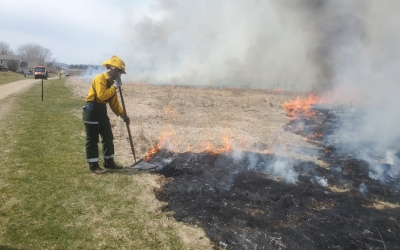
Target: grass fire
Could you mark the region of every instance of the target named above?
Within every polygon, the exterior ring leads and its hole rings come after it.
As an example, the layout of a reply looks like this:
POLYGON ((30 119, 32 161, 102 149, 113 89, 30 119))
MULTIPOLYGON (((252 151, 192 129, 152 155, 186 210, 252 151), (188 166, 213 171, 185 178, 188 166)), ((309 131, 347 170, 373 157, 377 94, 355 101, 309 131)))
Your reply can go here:
MULTIPOLYGON (((340 144, 333 145, 330 138, 333 132, 348 116, 344 110, 326 108, 323 97, 288 91, 254 90, 239 88, 200 88, 184 86, 162 86, 126 84, 124 90, 136 103, 128 104, 133 116, 132 128, 135 144, 139 146, 139 154, 148 162, 157 166, 152 172, 161 185, 154 189, 157 198, 166 204, 161 210, 171 214, 179 221, 202 228, 217 248, 241 249, 266 247, 272 249, 371 248, 398 247, 400 198, 399 189, 398 161, 391 164, 375 162, 380 165, 381 172, 377 172, 370 167, 371 163, 343 150, 340 144)), ((118 148, 130 148, 126 140, 120 139, 118 148)))
MULTIPOLYGON (((0 249, 266 249, 400 249, 400 97, 400 53, 399 46, 400 0, 357 0, 257 1, 232 0, 228 1, 203 0, 191 1, 155 0, 151 1, 109 1, 95 5, 94 1, 64 2, 76 10, 72 20, 48 11, 38 23, 46 19, 46 32, 37 32, 36 37, 63 57, 52 58, 50 50, 37 45, 35 41, 11 50, 6 42, 0 41, 1 70, 15 68, 13 72, 0 72, 0 127, 1 131, 0 206, 0 249), (40 83, 29 74, 33 62, 48 67, 49 79, 40 83), (112 21, 96 25, 102 13, 112 13, 112 21), (65 60, 74 64, 60 63, 65 60)), ((4 39, 23 39, 36 36, 26 26, 33 12, 30 8, 13 8, 14 1, 4 1, 7 26, 4 39)))

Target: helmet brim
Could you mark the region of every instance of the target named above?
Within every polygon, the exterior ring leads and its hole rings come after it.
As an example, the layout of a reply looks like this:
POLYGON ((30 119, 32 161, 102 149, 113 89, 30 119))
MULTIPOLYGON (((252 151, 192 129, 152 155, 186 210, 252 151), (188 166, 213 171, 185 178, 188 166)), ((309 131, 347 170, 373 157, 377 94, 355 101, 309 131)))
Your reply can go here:
POLYGON ((110 67, 114 67, 118 68, 118 70, 124 74, 126 74, 125 68, 125 64, 123 60, 116 56, 111 57, 113 58, 107 60, 102 63, 102 65, 108 69, 112 68, 110 67))

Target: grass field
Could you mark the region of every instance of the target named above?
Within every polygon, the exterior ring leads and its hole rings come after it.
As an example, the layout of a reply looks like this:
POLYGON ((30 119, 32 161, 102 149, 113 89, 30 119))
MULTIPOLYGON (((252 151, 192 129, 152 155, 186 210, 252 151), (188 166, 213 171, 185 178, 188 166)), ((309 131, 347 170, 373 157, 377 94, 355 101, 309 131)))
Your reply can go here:
POLYGON ((23 74, 16 73, 14 72, 9 71, 7 72, 0 72, 0 85, 15 81, 17 81, 27 79, 34 79, 34 76, 32 75, 27 75, 27 78, 25 78, 23 74))
MULTIPOLYGON (((0 85, 15 81, 23 80, 28 79, 34 79, 34 75, 28 75, 27 74, 26 79, 23 74, 17 73, 10 71, 6 72, 0 72, 0 85)), ((54 74, 49 74, 49 78, 57 76, 54 74)))
MULTIPOLYGON (((77 116, 83 103, 82 99, 74 97, 65 85, 63 80, 49 80, 44 83, 44 101, 41 101, 41 85, 37 84, 30 90, 17 96, 11 96, 0 101, 0 122, 1 140, 0 149, 2 153, 0 173, 0 249, 212 249, 211 245, 201 229, 190 227, 177 222, 169 215, 160 211, 161 203, 154 198, 153 188, 157 187, 156 179, 150 173, 125 171, 113 172, 99 176, 90 174, 85 159, 84 145, 85 141, 83 124, 77 116)), ((19 80, 18 75, 6 73, 0 76, 0 82, 19 80)))

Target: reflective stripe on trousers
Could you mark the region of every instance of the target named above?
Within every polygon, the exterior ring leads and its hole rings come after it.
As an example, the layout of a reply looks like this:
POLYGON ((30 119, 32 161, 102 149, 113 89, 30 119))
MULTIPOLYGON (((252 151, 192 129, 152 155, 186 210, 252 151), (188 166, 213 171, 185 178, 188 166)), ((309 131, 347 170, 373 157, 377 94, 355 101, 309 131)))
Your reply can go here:
POLYGON ((114 154, 113 135, 109 118, 107 114, 107 110, 105 105, 92 105, 87 109, 87 105, 83 108, 82 115, 82 119, 83 119, 86 132, 86 156, 88 163, 93 162, 94 158, 98 160, 99 155, 98 148, 99 136, 101 137, 102 151, 104 159, 109 159, 114 158, 114 154))

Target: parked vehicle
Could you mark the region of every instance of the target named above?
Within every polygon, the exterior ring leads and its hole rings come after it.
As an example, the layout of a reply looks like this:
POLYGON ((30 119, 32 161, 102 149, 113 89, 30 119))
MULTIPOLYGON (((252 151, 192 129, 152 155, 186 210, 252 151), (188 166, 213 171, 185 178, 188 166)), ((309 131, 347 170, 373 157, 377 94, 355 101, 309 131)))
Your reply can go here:
POLYGON ((6 66, 2 65, 0 65, 0 71, 8 71, 8 68, 6 66))
POLYGON ((48 72, 46 67, 42 66, 37 66, 34 71, 35 77, 35 79, 47 79, 48 77, 48 72))

